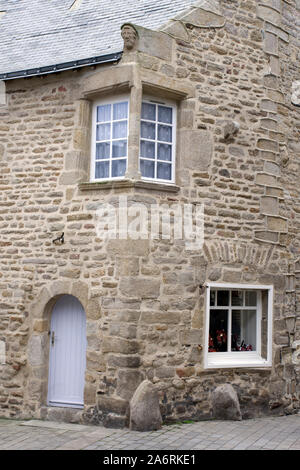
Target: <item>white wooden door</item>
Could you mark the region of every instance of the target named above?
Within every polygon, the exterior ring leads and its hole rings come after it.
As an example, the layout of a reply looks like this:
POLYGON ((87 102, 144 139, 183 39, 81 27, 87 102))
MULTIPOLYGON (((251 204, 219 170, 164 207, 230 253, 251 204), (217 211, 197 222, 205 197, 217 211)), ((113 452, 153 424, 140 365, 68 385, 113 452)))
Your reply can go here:
POLYGON ((48 391, 48 405, 55 406, 81 408, 83 407, 84 378, 86 365, 86 318, 84 310, 80 302, 74 297, 70 295, 64 295, 58 300, 54 306, 51 319, 50 342, 49 374, 48 391))

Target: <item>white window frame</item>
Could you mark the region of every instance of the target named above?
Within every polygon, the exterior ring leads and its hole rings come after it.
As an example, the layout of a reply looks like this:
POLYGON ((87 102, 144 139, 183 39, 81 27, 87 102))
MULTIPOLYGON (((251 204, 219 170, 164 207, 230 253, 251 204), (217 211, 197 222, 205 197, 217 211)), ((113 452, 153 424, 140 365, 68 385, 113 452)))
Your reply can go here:
MULTIPOLYGON (((251 367, 272 367, 272 323, 273 301, 273 285, 235 284, 219 283, 211 282, 206 284, 206 308, 205 331, 204 368, 228 368, 251 367), (257 305, 257 344, 256 351, 208 352, 209 342, 209 332, 210 310, 210 290, 224 289, 229 291, 238 290, 254 290, 259 293, 257 305), (268 308, 267 331, 267 360, 261 356, 261 312, 262 308, 261 301, 261 291, 268 291, 268 308)), ((220 309, 229 309, 229 316, 232 310, 227 307, 220 307, 220 309)), ((231 324, 229 324, 229 332, 231 338, 231 324)))
MULTIPOLYGON (((95 178, 96 158, 96 142, 97 114, 97 107, 101 105, 111 104, 112 108, 114 104, 126 101, 128 104, 127 131, 127 148, 126 165, 125 174, 126 172, 128 165, 128 158, 129 148, 128 144, 129 130, 130 106, 130 97, 129 94, 119 95, 115 98, 110 98, 98 100, 93 103, 92 117, 91 148, 90 180, 92 182, 102 182, 116 180, 121 180, 125 178, 125 175, 123 176, 114 177, 110 176, 106 178, 95 178)), ((111 148, 109 162, 109 173, 111 176, 112 161, 114 160, 111 155, 112 149, 112 141, 116 139, 112 139, 112 131, 111 133, 110 140, 111 148)), ((121 140, 125 140, 125 137, 118 139, 121 140)), ((116 158, 116 160, 123 158, 121 156, 120 158, 116 158)), ((109 159, 103 159, 103 161, 107 161, 109 159)), ((113 120, 110 121, 112 124, 113 120)))
MULTIPOLYGON (((139 147, 140 148, 139 155, 139 169, 141 159, 150 161, 155 163, 155 174, 157 174, 157 162, 166 163, 170 163, 171 167, 171 179, 162 179, 155 177, 153 178, 142 176, 142 180, 160 183, 165 184, 175 184, 176 168, 176 145, 177 123, 177 107, 175 101, 165 100, 165 99, 147 95, 143 95, 142 99, 142 103, 144 102, 157 105, 157 109, 159 105, 160 105, 172 108, 172 113, 173 121, 171 126, 172 128, 172 140, 171 144, 172 148, 172 152, 171 161, 162 160, 146 158, 141 156, 141 140, 148 140, 140 136, 140 140, 139 147)), ((157 146, 157 143, 161 143, 166 144, 167 142, 158 141, 157 139, 153 140, 148 141, 155 142, 155 146, 157 146)), ((155 121, 156 127, 156 137, 157 133, 158 120, 155 121)), ((140 122, 148 120, 142 118, 142 114, 140 117, 140 122)), ((148 122, 154 122, 153 120, 148 122)))

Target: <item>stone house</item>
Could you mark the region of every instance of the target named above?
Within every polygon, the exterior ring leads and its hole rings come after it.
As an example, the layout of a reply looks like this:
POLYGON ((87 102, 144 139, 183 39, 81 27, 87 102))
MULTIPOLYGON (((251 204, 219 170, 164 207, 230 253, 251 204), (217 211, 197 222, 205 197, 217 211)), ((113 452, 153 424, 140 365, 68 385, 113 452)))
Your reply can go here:
POLYGON ((124 427, 128 421, 128 404, 135 390, 146 377, 159 392, 163 420, 204 419, 212 417, 211 394, 217 385, 230 383, 238 394, 243 418, 272 414, 293 413, 299 409, 300 279, 300 188, 299 181, 300 149, 299 0, 168 0, 98 2, 94 0, 27 0, 20 2, 0 0, 1 51, 0 58, 0 247, 0 417, 59 419, 124 427), (187 231, 183 214, 189 215, 191 240, 187 231), (162 220, 154 219, 162 210, 162 220))

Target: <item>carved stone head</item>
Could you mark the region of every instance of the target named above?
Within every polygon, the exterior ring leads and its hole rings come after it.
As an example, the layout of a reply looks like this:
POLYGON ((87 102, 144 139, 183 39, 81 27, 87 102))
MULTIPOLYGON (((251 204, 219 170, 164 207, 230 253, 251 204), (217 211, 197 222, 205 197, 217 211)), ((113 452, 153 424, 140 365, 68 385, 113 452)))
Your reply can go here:
POLYGON ((137 32, 133 26, 129 24, 124 24, 121 31, 121 35, 124 41, 124 51, 131 51, 134 49, 138 39, 138 35, 137 32))

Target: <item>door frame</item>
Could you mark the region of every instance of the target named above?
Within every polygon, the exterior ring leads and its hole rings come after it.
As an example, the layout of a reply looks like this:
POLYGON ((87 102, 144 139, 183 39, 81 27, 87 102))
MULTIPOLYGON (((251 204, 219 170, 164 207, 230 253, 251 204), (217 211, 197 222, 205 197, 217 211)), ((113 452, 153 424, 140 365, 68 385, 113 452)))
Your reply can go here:
MULTIPOLYGON (((95 334, 101 314, 100 298, 90 297, 89 285, 82 281, 62 280, 48 283, 46 287, 41 288, 38 294, 29 306, 29 332, 27 348, 28 368, 29 366, 28 384, 26 388, 28 416, 32 417, 45 419, 49 414, 51 407, 47 406, 48 390, 49 364, 50 336, 50 323, 52 310, 57 300, 63 295, 72 295, 78 299, 83 307, 86 314, 86 320, 89 325, 87 329, 87 355, 88 351, 89 337, 95 343, 95 334)), ((96 391, 93 385, 89 381, 85 380, 84 393, 84 409, 76 409, 77 413, 81 413, 92 407, 96 407, 96 391)), ((60 408, 56 407, 55 416, 59 413, 59 410, 72 410, 69 408, 60 408)), ((94 373, 90 364, 90 372, 86 367, 86 373, 94 373)), ((99 343, 99 349, 101 344, 100 338, 96 338, 99 343)), ((56 417, 50 419, 56 419, 56 417)))
MULTIPOLYGON (((85 383, 86 361, 87 340, 86 335, 86 314, 84 308, 78 298, 70 294, 66 294, 59 297, 56 301, 52 309, 50 320, 50 327, 49 331, 50 335, 49 348, 48 384, 47 399, 47 405, 49 406, 67 408, 71 408, 84 409, 84 387, 85 383), (59 362, 59 357, 58 359, 51 353, 52 349, 52 342, 53 314, 58 302, 65 298, 73 299, 80 310, 80 316, 82 315, 81 319, 82 319, 85 325, 81 324, 83 327, 83 331, 80 332, 84 335, 84 344, 82 352, 84 353, 84 370, 80 372, 80 377, 78 373, 76 377, 80 379, 80 388, 83 384, 82 395, 82 403, 68 402, 50 400, 51 397, 49 396, 50 390, 50 380, 53 379, 55 384, 55 371, 57 366, 59 362), (55 369, 52 370, 53 375, 51 375, 51 367, 55 369)), ((57 316, 56 322, 59 318, 59 311, 54 312, 57 316)), ((69 364, 70 368, 71 368, 72 364, 69 364)), ((78 326, 81 326, 79 321, 78 326)), ((55 337, 54 339, 54 346, 55 344, 55 337)), ((59 333, 62 333, 61 329, 59 333)))

